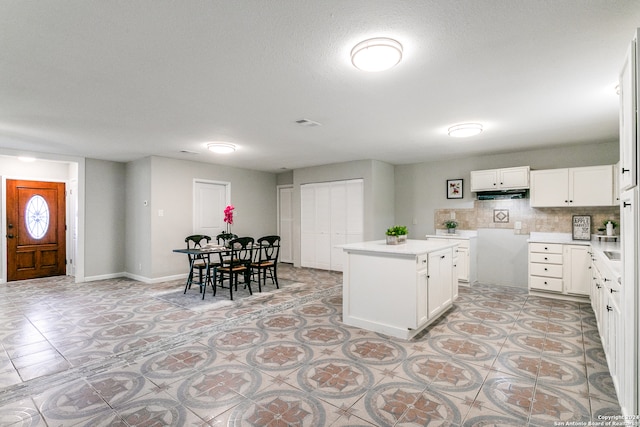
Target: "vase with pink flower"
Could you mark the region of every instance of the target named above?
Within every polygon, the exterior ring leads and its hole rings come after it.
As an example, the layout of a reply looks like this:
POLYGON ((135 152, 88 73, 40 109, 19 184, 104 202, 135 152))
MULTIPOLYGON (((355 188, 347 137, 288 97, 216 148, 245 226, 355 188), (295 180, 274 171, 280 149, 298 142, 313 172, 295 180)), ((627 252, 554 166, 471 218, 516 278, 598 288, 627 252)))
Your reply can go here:
POLYGON ((225 207, 224 212, 224 221, 226 224, 226 231, 221 233, 216 236, 219 244, 221 243, 227 246, 229 241, 238 237, 237 235, 231 232, 230 227, 233 223, 233 217, 234 213, 233 212, 235 208, 232 204, 225 207))

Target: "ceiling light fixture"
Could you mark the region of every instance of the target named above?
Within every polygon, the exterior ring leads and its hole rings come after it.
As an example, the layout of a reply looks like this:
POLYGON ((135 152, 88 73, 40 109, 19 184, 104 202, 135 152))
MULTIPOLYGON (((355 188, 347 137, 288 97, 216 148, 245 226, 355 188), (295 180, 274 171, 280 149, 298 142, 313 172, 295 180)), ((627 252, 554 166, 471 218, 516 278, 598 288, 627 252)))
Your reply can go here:
POLYGON ((403 50, 402 46, 398 41, 388 38, 372 38, 359 43, 351 50, 351 60, 354 66, 362 71, 375 72, 383 71, 391 68, 398 64, 402 58, 403 50))
POLYGON ((476 123, 463 123, 465 124, 460 124, 449 127, 448 131, 448 135, 452 137, 467 137, 474 136, 482 132, 483 128, 482 124, 476 123))
POLYGON ((222 154, 227 154, 236 151, 236 145, 232 144, 233 143, 221 142, 217 142, 215 143, 209 143, 207 146, 208 150, 209 150, 215 153, 222 154))

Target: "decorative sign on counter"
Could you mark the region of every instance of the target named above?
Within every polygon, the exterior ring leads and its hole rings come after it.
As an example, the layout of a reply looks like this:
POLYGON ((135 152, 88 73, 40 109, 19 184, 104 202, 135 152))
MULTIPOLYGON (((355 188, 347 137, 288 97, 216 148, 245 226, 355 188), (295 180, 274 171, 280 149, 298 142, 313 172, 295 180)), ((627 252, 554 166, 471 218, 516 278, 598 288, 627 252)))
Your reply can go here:
POLYGON ((572 236, 573 240, 591 240, 591 216, 587 215, 574 215, 572 218, 572 236))

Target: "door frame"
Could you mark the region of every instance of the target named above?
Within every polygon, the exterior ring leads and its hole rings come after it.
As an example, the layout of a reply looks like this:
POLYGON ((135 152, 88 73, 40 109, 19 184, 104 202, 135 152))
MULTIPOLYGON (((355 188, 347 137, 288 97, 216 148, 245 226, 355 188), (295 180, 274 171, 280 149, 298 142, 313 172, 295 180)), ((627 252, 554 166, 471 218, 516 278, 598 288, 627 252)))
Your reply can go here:
MULTIPOLYGON (((6 179, 58 182, 64 182, 68 188, 73 181, 77 191, 70 197, 66 198, 66 208, 68 213, 72 197, 77 208, 76 227, 76 245, 73 249, 76 257, 74 261, 75 273, 75 283, 84 282, 84 203, 85 158, 72 158, 39 154, 32 154, 40 162, 66 163, 69 168, 69 179, 63 179, 49 178, 45 175, 39 175, 30 173, 20 174, 12 173, 5 175, 0 175, 0 192, 1 196, 0 201, 0 250, 0 284, 7 284, 7 233, 6 211, 7 207, 6 198, 6 179)), ((18 164, 18 154, 8 153, 0 148, 0 155, 4 157, 12 157, 18 164)), ((65 237, 69 242, 70 236, 70 227, 66 229, 65 237)), ((69 252, 66 254, 68 260, 69 252)), ((69 268, 66 273, 69 275, 69 268)))

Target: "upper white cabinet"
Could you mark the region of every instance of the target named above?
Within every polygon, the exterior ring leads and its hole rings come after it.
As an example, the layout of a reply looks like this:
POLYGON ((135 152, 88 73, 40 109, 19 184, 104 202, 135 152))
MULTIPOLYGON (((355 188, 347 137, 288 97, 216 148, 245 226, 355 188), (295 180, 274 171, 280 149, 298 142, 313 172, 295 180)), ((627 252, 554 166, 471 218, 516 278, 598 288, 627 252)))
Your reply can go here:
POLYGON ((614 197, 614 184, 613 165, 597 166, 565 169, 535 170, 530 173, 531 180, 530 203, 532 207, 594 206, 611 206, 617 204, 614 197))
POLYGON ((627 52, 619 78, 620 114, 620 151, 619 184, 620 190, 623 191, 637 185, 637 111, 638 95, 637 91, 638 87, 636 79, 637 43, 638 38, 636 33, 636 37, 631 43, 627 52))
POLYGON ((471 192, 499 190, 520 189, 525 189, 529 188, 529 166, 475 171, 471 171, 471 192))

